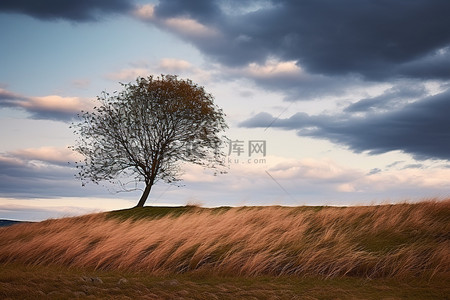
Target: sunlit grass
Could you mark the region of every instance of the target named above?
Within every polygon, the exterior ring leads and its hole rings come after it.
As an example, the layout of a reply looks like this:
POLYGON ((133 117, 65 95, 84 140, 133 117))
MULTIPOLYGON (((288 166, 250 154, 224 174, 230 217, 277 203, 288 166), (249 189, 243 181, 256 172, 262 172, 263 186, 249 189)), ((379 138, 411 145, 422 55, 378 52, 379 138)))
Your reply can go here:
POLYGON ((0 262, 5 268, 15 265, 42 270, 49 267, 98 272, 126 273, 157 278, 192 276, 200 278, 246 278, 252 284, 264 277, 312 280, 332 279, 339 287, 339 282, 366 280, 405 282, 413 280, 424 285, 432 283, 444 285, 450 274, 450 200, 440 201, 428 201, 412 204, 348 207, 249 207, 208 209, 194 206, 169 208, 159 207, 146 207, 78 217, 50 220, 37 223, 20 224, 0 229, 0 262))
POLYGON ((143 271, 155 274, 193 272, 198 271, 230 275, 318 275, 330 277, 347 275, 370 277, 403 277, 413 275, 434 275, 449 271, 450 200, 437 202, 432 201, 415 204, 407 204, 341 208, 325 207, 319 210, 281 207, 261 207, 210 209, 195 207, 160 208, 150 207, 70 218, 52 220, 31 224, 22 224, 0 229, 0 262, 17 262, 36 265, 47 265, 52 264, 100 269, 117 269, 143 271))

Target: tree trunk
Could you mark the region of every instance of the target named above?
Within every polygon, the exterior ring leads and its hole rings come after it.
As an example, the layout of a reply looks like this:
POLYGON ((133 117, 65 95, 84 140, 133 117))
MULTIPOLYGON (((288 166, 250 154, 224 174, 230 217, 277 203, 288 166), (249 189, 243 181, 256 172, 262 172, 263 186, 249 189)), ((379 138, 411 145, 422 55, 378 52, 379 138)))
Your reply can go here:
POLYGON ((152 186, 152 184, 148 183, 150 184, 147 184, 145 189, 136 207, 143 207, 150 193, 152 186))

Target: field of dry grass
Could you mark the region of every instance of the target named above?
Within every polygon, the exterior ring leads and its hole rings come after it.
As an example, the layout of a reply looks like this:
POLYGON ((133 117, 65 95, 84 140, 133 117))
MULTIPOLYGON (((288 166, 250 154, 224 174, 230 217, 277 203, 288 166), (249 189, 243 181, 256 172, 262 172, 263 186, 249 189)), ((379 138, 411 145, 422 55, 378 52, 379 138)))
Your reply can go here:
POLYGON ((161 209, 151 207, 71 218, 49 220, 37 223, 20 224, 0 229, 0 263, 4 266, 16 265, 42 267, 63 267, 107 272, 111 271, 128 272, 150 276, 217 276, 251 278, 266 276, 293 276, 297 278, 355 278, 376 280, 385 279, 400 280, 447 281, 450 277, 450 200, 426 201, 414 204, 348 207, 251 207, 212 209, 193 207, 166 209, 161 213, 161 209))

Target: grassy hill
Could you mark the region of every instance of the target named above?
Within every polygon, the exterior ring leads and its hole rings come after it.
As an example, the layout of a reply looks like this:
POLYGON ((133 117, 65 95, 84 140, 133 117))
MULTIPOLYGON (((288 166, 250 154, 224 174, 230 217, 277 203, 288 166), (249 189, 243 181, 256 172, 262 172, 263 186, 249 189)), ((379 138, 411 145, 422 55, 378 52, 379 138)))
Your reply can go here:
MULTIPOLYGON (((226 207, 210 209, 191 206, 183 207, 144 207, 72 218, 49 220, 37 223, 19 224, 0 229, 0 266, 4 271, 0 271, 0 298, 23 293, 28 287, 24 284, 21 290, 11 290, 11 282, 19 282, 23 279, 56 272, 63 278, 76 278, 68 284, 73 297, 78 288, 79 295, 102 297, 114 290, 119 298, 147 289, 169 291, 183 298, 210 299, 195 290, 231 299, 243 292, 250 291, 248 297, 265 298, 259 291, 266 290, 265 295, 281 295, 289 299, 309 290, 311 299, 334 299, 337 290, 344 294, 342 298, 378 299, 385 296, 402 298, 405 294, 415 299, 431 299, 449 295, 448 282, 450 278, 450 201, 426 201, 414 204, 348 207, 226 207), (117 285, 124 275, 128 284, 117 285), (104 277, 100 286, 93 278, 104 277), (97 290, 86 291, 88 285, 94 286, 97 290), (112 278, 109 289, 106 278, 112 278), (219 288, 225 281, 230 286, 219 288), (318 285, 329 287, 315 290, 318 285), (130 288, 130 277, 135 286, 130 288)), ((47 298, 52 288, 38 287, 47 298)), ((162 294, 155 294, 154 298, 167 298, 162 294)))

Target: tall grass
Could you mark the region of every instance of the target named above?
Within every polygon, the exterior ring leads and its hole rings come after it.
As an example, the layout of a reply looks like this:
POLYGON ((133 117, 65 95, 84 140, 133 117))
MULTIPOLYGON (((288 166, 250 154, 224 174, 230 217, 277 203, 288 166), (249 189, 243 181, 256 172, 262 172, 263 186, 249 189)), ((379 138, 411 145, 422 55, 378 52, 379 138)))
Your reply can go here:
POLYGON ((168 214, 139 219, 123 218, 123 214, 97 214, 80 217, 49 220, 32 224, 22 224, 0 229, 0 263, 21 263, 35 265, 59 265, 109 270, 144 271, 154 275, 175 273, 194 272, 209 274, 252 276, 260 275, 339 276, 384 277, 405 278, 411 276, 450 276, 450 199, 443 201, 426 201, 414 204, 348 207, 344 208, 328 207, 319 208, 297 207, 252 207, 215 210, 192 207, 174 215, 168 214))

